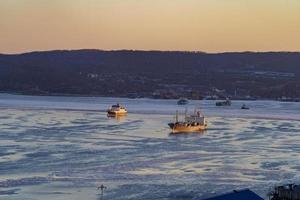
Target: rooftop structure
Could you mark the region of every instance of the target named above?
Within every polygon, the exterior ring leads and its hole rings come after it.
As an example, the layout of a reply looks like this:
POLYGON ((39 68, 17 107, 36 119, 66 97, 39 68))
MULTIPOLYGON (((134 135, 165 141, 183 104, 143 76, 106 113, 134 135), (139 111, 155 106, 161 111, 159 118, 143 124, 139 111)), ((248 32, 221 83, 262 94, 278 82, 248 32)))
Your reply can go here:
POLYGON ((244 189, 246 190, 238 190, 240 191, 234 190, 233 192, 225 194, 210 198, 204 200, 263 200, 263 198, 262 198, 252 191, 248 189, 244 189))
POLYGON ((274 188, 274 192, 273 190, 269 195, 269 199, 274 200, 300 200, 300 185, 291 184, 287 184, 289 185, 278 186, 274 188))

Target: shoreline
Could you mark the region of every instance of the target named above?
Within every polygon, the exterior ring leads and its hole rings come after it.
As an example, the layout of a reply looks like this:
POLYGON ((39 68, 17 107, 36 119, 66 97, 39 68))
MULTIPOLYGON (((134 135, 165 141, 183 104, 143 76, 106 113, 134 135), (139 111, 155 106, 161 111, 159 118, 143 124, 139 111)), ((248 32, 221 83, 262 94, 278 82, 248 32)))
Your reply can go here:
MULTIPOLYGON (((140 97, 120 96, 100 95, 84 94, 80 94, 60 93, 53 93, 41 94, 43 93, 35 94, 19 92, 0 91, 0 94, 16 95, 23 96, 33 96, 40 97, 38 96, 49 97, 99 97, 114 98, 118 98, 137 99, 151 99, 156 100, 154 99, 161 100, 177 100, 180 98, 155 98, 150 96, 140 97)), ((262 101, 266 100, 267 101, 272 101, 291 102, 300 102, 300 98, 294 98, 283 100, 278 99, 280 98, 254 98, 240 97, 242 98, 235 97, 231 97, 230 100, 245 101, 255 101, 257 100, 262 101)), ((220 101, 225 100, 225 98, 209 99, 204 98, 202 99, 191 99, 187 98, 188 100, 199 101, 203 100, 220 101)))

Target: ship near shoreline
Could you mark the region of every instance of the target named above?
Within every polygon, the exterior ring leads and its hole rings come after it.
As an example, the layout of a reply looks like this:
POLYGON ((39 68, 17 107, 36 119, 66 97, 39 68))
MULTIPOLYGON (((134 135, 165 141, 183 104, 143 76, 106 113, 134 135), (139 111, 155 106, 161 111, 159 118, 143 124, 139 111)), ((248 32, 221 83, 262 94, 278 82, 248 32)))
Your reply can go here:
POLYGON ((241 107, 241 109, 245 110, 249 110, 250 109, 247 105, 246 107, 246 104, 243 104, 241 107))
POLYGON ((177 102, 178 105, 185 105, 189 103, 188 99, 186 98, 180 98, 177 102))
POLYGON ((175 121, 174 123, 170 123, 168 124, 171 129, 172 129, 172 133, 180 133, 195 132, 199 132, 204 131, 207 127, 207 122, 204 116, 201 112, 200 110, 196 110, 196 108, 193 115, 188 115, 187 113, 187 109, 185 112, 185 116, 183 121, 179 121, 178 117, 178 111, 176 111, 175 121))
POLYGON ((216 102, 216 106, 231 106, 231 102, 228 98, 224 101, 216 102))

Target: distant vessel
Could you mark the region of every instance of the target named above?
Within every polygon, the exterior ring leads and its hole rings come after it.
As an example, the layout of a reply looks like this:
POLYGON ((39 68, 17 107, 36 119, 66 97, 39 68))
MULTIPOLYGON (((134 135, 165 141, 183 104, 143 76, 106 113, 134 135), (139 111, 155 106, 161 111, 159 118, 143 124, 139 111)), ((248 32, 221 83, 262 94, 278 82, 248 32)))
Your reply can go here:
POLYGON ((241 108, 242 109, 244 109, 247 110, 251 108, 247 107, 244 103, 241 108))
POLYGON ((116 115, 114 116, 119 115, 126 115, 127 113, 127 111, 125 107, 120 105, 121 104, 115 104, 117 105, 112 105, 111 108, 110 107, 107 111, 108 115, 116 115))
POLYGON ((207 122, 204 116, 199 110, 195 110, 194 114, 192 115, 187 115, 187 109, 185 113, 185 117, 184 121, 179 121, 178 118, 178 110, 176 113, 175 121, 174 123, 170 123, 168 124, 171 129, 172 129, 172 133, 178 133, 193 132, 197 132, 205 130, 207 127, 207 122))
POLYGON ((287 97, 283 96, 283 97, 278 98, 278 101, 287 102, 300 102, 300 98, 295 98, 287 97))
POLYGON ((216 102, 216 106, 231 106, 231 101, 228 99, 227 99, 224 101, 216 102))
POLYGON ((184 98, 180 98, 177 102, 178 105, 184 105, 188 104, 189 100, 188 102, 188 99, 184 98))

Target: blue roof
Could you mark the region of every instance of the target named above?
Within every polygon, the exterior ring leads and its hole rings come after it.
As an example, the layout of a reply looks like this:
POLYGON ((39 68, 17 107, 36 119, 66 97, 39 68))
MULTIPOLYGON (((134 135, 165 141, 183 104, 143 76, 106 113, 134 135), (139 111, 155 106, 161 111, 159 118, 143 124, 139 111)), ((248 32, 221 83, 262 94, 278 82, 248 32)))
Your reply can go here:
POLYGON ((238 191, 234 190, 233 192, 225 194, 210 198, 206 199, 207 200, 263 200, 263 198, 262 198, 255 193, 248 189, 244 189, 246 190, 240 190, 238 191))

